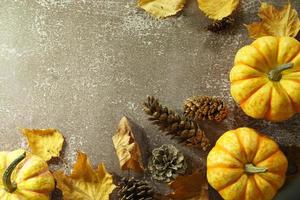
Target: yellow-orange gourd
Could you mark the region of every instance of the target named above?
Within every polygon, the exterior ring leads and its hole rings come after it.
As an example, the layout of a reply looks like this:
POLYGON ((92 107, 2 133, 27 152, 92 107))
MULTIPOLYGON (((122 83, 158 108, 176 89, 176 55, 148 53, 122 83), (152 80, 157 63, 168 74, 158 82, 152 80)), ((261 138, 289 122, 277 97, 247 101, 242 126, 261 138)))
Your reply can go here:
POLYGON ((237 128, 239 129, 229 131, 223 134, 218 140, 215 145, 209 153, 207 159, 207 178, 210 185, 218 191, 225 200, 269 200, 273 198, 278 190, 283 184, 285 180, 285 175, 288 163, 286 158, 277 145, 273 140, 266 136, 261 134, 254 130, 249 128, 237 128))
POLYGON ((291 37, 280 37, 267 36, 256 39, 252 44, 245 46, 238 51, 235 58, 234 65, 230 73, 231 91, 232 96, 234 99, 241 107, 246 114, 254 118, 261 119, 265 119, 273 121, 280 121, 288 119, 296 113, 300 111, 300 43, 295 39, 291 37))
POLYGON ((46 162, 39 157, 28 153, 26 155, 25 151, 20 149, 10 152, 0 152, 0 200, 50 200, 50 195, 53 190, 55 186, 55 182, 53 177, 49 170, 46 162))

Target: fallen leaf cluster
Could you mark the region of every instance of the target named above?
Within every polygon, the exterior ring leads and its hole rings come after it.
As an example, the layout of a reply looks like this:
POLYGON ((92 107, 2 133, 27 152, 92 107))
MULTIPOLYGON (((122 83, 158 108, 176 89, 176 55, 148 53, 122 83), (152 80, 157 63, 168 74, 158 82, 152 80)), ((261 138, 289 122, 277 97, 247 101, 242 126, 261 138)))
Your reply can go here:
MULTIPOLYGON (((174 192, 164 195, 158 194, 147 181, 135 179, 134 177, 123 177, 117 184, 113 176, 106 169, 104 163, 99 163, 95 169, 86 154, 78 150, 77 153, 77 159, 69 176, 63 169, 58 169, 52 172, 56 182, 56 188, 61 190, 63 200, 109 200, 112 193, 116 188, 118 190, 119 198, 125 198, 129 200, 137 198, 140 199, 189 199, 194 197, 198 199, 208 199, 206 179, 200 171, 198 171, 186 176, 182 175, 176 177, 176 179, 169 183, 169 187, 174 192)), ((120 121, 115 135, 112 138, 121 169, 126 170, 134 171, 138 173, 144 173, 145 169, 142 160, 142 154, 139 145, 136 140, 135 135, 130 122, 125 116, 120 121)), ((62 134, 57 129, 25 129, 21 129, 28 142, 29 150, 33 154, 37 155, 46 161, 51 162, 53 158, 59 157, 61 162, 60 153, 63 148, 64 138, 62 134)))
MULTIPOLYGON (((300 29, 300 20, 296 10, 292 8, 292 6, 290 2, 280 10, 279 10, 272 5, 264 2, 262 2, 259 10, 258 15, 262 20, 259 22, 255 22, 249 25, 245 25, 249 33, 249 37, 253 38, 257 38, 263 36, 285 36, 296 37, 300 29)), ((214 32, 218 32, 227 28, 234 22, 233 13, 237 8, 240 2, 239 0, 197 0, 199 9, 210 19, 214 20, 209 26, 208 24, 207 30, 214 32)), ((138 6, 153 16, 157 18, 165 18, 176 14, 182 10, 186 2, 185 0, 138 0, 138 6)))

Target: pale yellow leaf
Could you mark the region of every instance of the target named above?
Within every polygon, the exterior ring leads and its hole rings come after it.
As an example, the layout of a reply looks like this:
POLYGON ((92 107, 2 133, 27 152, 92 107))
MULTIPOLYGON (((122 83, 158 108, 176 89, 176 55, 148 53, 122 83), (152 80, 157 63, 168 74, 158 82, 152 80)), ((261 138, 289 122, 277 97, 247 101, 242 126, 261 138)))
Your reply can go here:
POLYGON ((270 36, 285 36, 296 37, 296 36, 300 29, 300 20, 298 16, 297 11, 293 9, 290 3, 280 10, 276 9, 273 5, 265 3, 261 3, 261 6, 258 14, 261 19, 260 23, 259 21, 246 26, 248 30, 250 38, 256 38, 269 35, 270 36))
POLYGON ((30 147, 32 153, 42 158, 46 161, 50 160, 53 157, 59 157, 59 155, 63 145, 64 139, 61 133, 55 129, 43 129, 39 130, 31 129, 22 129, 23 135, 27 138, 29 147, 30 147))
POLYGON ((62 191, 64 200, 108 200, 111 193, 116 187, 113 183, 112 175, 107 172, 103 163, 99 164, 97 169, 94 170, 86 154, 82 153, 83 152, 78 152, 77 159, 72 172, 70 176, 67 175, 61 171, 54 172, 54 176, 57 182, 57 187, 62 191))
POLYGON ((174 15, 183 9, 186 0, 138 0, 138 5, 147 12, 154 16, 158 18, 163 18, 174 15))
POLYGON ((198 0, 198 5, 200 10, 203 11, 206 16, 212 19, 217 20, 221 20, 226 17, 227 17, 232 14, 232 13, 237 7, 239 3, 239 0, 198 0))
POLYGON ((209 200, 208 189, 208 185, 207 181, 205 177, 199 170, 196 171, 190 175, 184 176, 179 176, 172 182, 169 185, 173 192, 168 195, 171 199, 178 200, 209 200))
POLYGON ((130 124, 127 118, 125 117, 124 117, 120 120, 116 134, 112 137, 113 142, 119 161, 121 169, 126 170, 133 170, 139 172, 143 171, 144 169, 143 165, 141 161, 141 155, 140 148, 138 144, 135 140, 134 135, 130 126, 130 124))

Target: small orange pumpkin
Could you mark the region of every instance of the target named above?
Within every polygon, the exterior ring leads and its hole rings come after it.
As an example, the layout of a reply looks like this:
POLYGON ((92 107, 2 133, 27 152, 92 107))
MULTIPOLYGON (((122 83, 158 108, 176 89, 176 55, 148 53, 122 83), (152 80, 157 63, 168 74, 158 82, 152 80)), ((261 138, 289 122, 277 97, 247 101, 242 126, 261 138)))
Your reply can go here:
POLYGON ((295 39, 291 37, 281 37, 265 36, 256 40, 251 44, 245 46, 238 51, 235 58, 234 65, 230 73, 231 91, 232 96, 234 99, 241 107, 246 114, 254 118, 261 119, 265 119, 273 121, 280 121, 288 119, 296 113, 300 112, 300 43, 295 39))
POLYGON ((256 131, 250 128, 240 128, 235 130, 231 130, 223 134, 218 140, 215 145, 209 153, 207 159, 207 178, 210 185, 219 192, 222 197, 226 200, 270 200, 276 195, 277 191, 283 184, 285 180, 285 175, 288 163, 286 158, 275 142, 267 136, 260 134, 256 131))
POLYGON ((49 200, 51 192, 55 189, 55 182, 46 162, 41 158, 37 156, 27 153, 24 150, 20 149, 10 152, 0 152, 0 175, 3 179, 0 179, 0 199, 11 200, 49 200))

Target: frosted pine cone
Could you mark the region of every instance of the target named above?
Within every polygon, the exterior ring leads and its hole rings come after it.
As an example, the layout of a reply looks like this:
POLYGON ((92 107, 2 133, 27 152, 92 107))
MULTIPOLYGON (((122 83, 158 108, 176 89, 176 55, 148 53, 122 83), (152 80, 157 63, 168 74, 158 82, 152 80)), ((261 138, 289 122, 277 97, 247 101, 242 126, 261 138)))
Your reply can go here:
POLYGON ((170 182, 170 181, 175 179, 178 175, 183 175, 186 171, 187 165, 183 154, 177 149, 172 145, 162 145, 161 147, 157 148, 152 151, 152 156, 148 164, 148 168, 152 176, 155 180, 166 182, 170 182))

